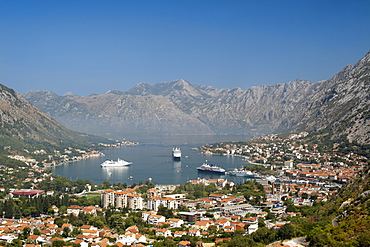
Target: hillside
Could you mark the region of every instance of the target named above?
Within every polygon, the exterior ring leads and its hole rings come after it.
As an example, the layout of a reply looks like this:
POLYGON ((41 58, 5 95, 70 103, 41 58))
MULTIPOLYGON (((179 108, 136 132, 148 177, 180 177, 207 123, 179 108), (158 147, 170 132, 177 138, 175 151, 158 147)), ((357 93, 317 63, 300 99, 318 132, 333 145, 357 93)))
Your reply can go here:
POLYGON ((342 187, 333 197, 330 202, 321 207, 317 213, 311 219, 309 224, 311 229, 305 229, 308 230, 307 240, 310 241, 310 246, 370 246, 370 231, 369 227, 370 223, 370 170, 368 166, 362 173, 348 184, 342 187))
POLYGON ((19 94, 12 89, 0 84, 0 154, 15 153, 24 153, 25 149, 31 152, 36 149, 44 149, 48 150, 72 147, 79 148, 89 148, 93 142, 101 141, 106 139, 89 135, 79 133, 69 130, 62 126, 49 116, 32 105, 19 94))
POLYGON ((114 133, 206 134, 240 134, 252 136, 259 134, 274 132, 284 132, 292 130, 319 131, 329 132, 332 139, 347 137, 350 142, 354 141, 364 144, 370 143, 370 115, 369 111, 370 99, 370 53, 369 53, 353 66, 349 65, 330 79, 314 83, 301 79, 269 86, 257 86, 244 90, 239 88, 231 89, 217 89, 207 86, 194 85, 184 80, 158 83, 152 86, 145 83, 140 83, 126 92, 112 90, 100 95, 81 96, 70 94, 59 96, 52 92, 42 91, 30 91, 22 95, 41 110, 73 130, 99 134, 114 133))

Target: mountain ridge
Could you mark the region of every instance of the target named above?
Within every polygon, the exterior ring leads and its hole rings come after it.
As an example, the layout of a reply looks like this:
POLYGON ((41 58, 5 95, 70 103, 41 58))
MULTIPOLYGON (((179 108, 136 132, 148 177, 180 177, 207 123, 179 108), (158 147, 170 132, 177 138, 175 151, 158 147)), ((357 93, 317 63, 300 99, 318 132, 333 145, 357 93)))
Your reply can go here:
POLYGON ((303 130, 312 131, 329 131, 334 133, 332 138, 339 138, 345 134, 350 141, 358 141, 362 143, 369 143, 369 133, 370 125, 367 116, 369 104, 370 51, 354 65, 348 65, 330 79, 314 83, 303 79, 298 79, 285 83, 280 83, 268 86, 264 85, 251 87, 245 90, 240 88, 228 89, 217 89, 212 87, 192 84, 182 79, 169 82, 162 82, 152 85, 142 82, 126 92, 111 90, 105 94, 85 96, 68 95, 64 96, 55 96, 52 92, 48 93, 44 91, 30 91, 23 94, 25 98, 40 109, 56 119, 69 128, 79 131, 96 134, 122 132, 178 134, 240 134, 252 136, 265 133, 303 130), (101 112, 95 110, 92 106, 100 108, 101 112), (103 126, 109 126, 109 130, 103 130, 103 126))
MULTIPOLYGON (((92 139, 97 138, 94 140, 105 140, 104 138, 96 137, 81 133, 77 133, 62 126, 48 115, 42 112, 26 100, 17 92, 1 84, 0 85, 0 137, 1 141, 0 146, 0 153, 3 154, 5 149, 6 151, 12 153, 21 153, 25 150, 34 150, 38 148, 51 150, 63 147, 68 148, 69 146, 79 148, 90 148, 93 142, 92 139)), ((50 92, 48 95, 53 96, 50 92)))

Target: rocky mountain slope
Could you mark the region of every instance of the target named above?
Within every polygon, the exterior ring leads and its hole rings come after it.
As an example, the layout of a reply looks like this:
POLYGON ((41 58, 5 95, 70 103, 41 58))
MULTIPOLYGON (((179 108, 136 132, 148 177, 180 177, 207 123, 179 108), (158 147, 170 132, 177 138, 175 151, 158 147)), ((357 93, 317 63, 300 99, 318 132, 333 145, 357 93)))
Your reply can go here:
POLYGON ((87 147, 95 137, 77 133, 73 131, 69 130, 62 126, 49 116, 32 105, 18 93, 11 89, 5 86, 0 84, 0 153, 4 153, 4 149, 8 152, 16 153, 21 152, 25 149, 32 151, 35 149, 47 149, 61 147, 87 147))
POLYGON ((369 226, 370 222, 370 171, 369 167, 365 167, 363 171, 355 178, 341 188, 325 205, 320 207, 318 211, 310 218, 310 223, 306 224, 311 226, 306 239, 310 242, 309 246, 370 246, 370 230, 369 226))
POLYGON ((370 52, 353 66, 347 66, 331 79, 315 83, 299 79, 286 83, 281 83, 270 86, 261 85, 244 90, 239 88, 231 89, 217 89, 207 86, 194 85, 184 80, 158 83, 152 86, 145 83, 140 83, 128 91, 124 92, 113 90, 101 95, 79 96, 71 94, 59 96, 51 92, 43 91, 30 91, 24 94, 25 98, 40 109, 67 127, 79 131, 102 134, 109 133, 155 133, 178 134, 247 134, 252 135, 271 132, 294 130, 318 131, 323 130, 333 132, 333 139, 346 135, 350 141, 358 141, 362 143, 369 143, 369 114, 370 52))

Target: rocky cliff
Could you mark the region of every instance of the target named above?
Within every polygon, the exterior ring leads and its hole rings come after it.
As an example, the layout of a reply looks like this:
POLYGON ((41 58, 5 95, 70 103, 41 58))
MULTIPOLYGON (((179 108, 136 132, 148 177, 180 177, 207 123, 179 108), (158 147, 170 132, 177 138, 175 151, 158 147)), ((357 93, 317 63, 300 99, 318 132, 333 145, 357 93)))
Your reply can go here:
POLYGON ((300 130, 317 131, 324 130, 331 131, 333 138, 346 135, 350 141, 355 140, 364 143, 369 143, 369 110, 370 52, 354 66, 349 65, 330 79, 315 83, 300 79, 286 83, 281 83, 270 86, 261 85, 244 90, 239 88, 229 89, 217 89, 207 86, 194 85, 184 80, 158 83, 152 86, 145 83, 140 83, 133 88, 125 92, 113 90, 101 95, 79 96, 70 93, 63 96, 59 96, 51 92, 43 91, 31 91, 24 94, 26 99, 43 111, 71 129, 91 133, 155 133, 178 134, 247 134, 252 135, 277 131, 300 130))

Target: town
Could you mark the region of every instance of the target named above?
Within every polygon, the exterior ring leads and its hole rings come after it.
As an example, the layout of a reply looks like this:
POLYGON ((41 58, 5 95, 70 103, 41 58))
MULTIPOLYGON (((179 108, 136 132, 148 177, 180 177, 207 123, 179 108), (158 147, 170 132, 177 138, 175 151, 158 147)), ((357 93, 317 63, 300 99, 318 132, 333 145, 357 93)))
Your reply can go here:
MULTIPOLYGON (((18 163, 0 167, 1 181, 0 195, 2 199, 0 206, 3 216, 0 226, 0 240, 4 244, 17 244, 61 246, 207 246, 219 246, 226 243, 230 246, 240 246, 234 241, 241 241, 236 236, 246 236, 259 247, 278 239, 282 240, 292 238, 295 234, 288 234, 292 227, 291 222, 311 215, 313 206, 322 205, 343 185, 355 177, 368 163, 367 157, 352 153, 340 154, 333 152, 324 152, 319 145, 302 141, 309 133, 304 132, 283 138, 272 135, 247 143, 235 142, 206 145, 199 148, 204 153, 218 155, 240 155, 253 165, 244 167, 259 175, 242 184, 235 184, 225 179, 207 179, 201 178, 190 180, 184 185, 156 185, 149 180, 139 184, 111 184, 107 181, 101 185, 93 185, 90 181, 80 180, 74 182, 64 178, 52 176, 47 168, 52 165, 45 161, 41 163, 23 156, 10 156, 18 163), (274 237, 260 237, 273 233, 274 237)), ((64 155, 81 153, 73 159, 91 158, 103 154, 95 151, 88 152, 81 150, 66 150, 64 155)))

